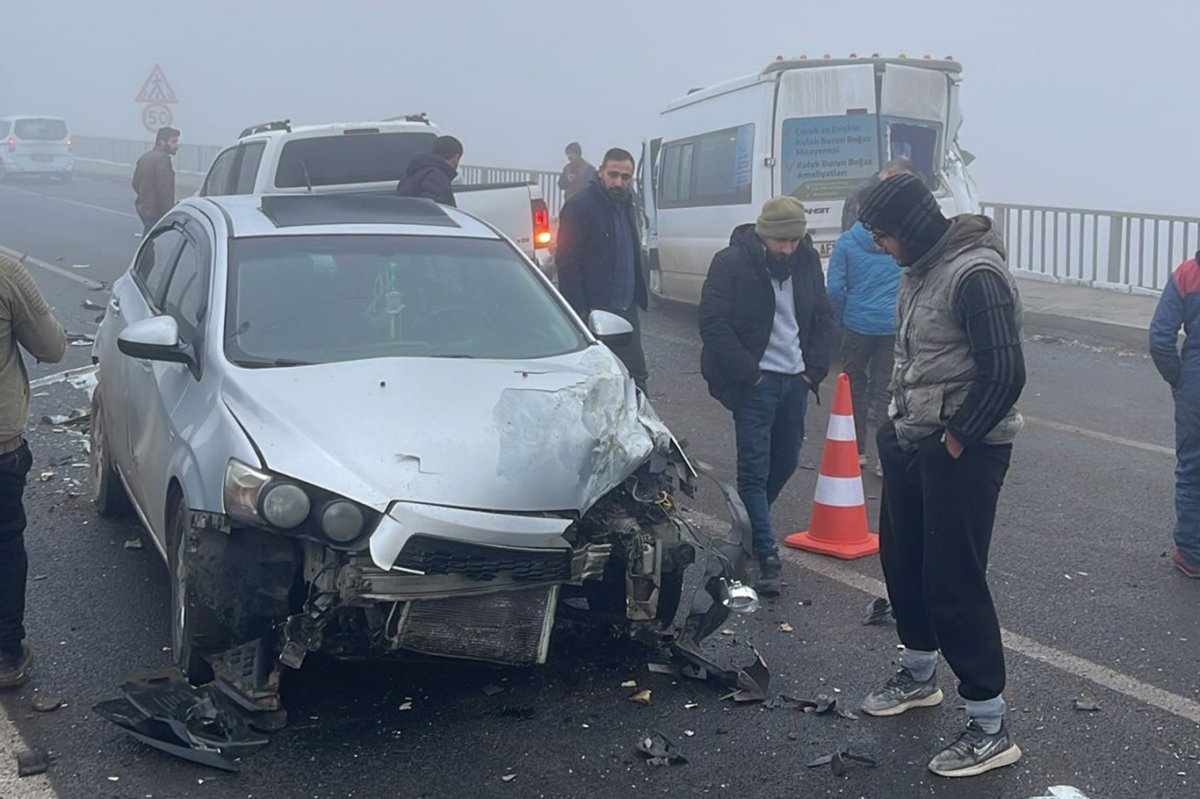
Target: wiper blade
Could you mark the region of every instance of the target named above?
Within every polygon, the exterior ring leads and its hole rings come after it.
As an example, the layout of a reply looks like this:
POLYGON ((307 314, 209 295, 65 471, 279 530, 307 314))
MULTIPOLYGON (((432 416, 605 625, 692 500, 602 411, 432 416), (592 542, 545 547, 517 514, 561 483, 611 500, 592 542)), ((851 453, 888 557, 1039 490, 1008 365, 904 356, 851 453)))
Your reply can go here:
POLYGON ((279 359, 258 361, 259 360, 243 360, 235 361, 236 365, 246 368, 262 368, 293 367, 315 365, 310 362, 292 359, 280 358, 279 359))

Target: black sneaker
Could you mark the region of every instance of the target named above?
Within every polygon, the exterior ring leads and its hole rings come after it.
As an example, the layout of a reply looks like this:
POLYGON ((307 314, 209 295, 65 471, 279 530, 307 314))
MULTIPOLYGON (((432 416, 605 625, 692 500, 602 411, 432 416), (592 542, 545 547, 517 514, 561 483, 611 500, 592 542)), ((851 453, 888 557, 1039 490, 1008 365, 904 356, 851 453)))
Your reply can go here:
POLYGON ((1013 764, 1020 760, 1022 753, 1010 735, 1006 723, 1002 722, 1000 730, 994 734, 988 734, 972 718, 959 738, 932 759, 928 765, 929 770, 940 776, 951 778, 975 776, 997 768, 1013 764))
POLYGON ((936 674, 927 681, 917 681, 906 667, 902 667, 879 689, 870 693, 862 702, 860 706, 861 710, 870 715, 883 717, 901 714, 912 708, 936 706, 943 701, 943 694, 936 682, 936 674))
POLYGON ((756 584, 757 593, 765 597, 772 597, 779 596, 781 592, 781 562, 777 552, 759 558, 758 578, 756 584))
POLYGON ((0 650, 0 688, 9 688, 21 686, 27 681, 29 672, 33 659, 32 651, 28 644, 23 642, 19 651, 15 653, 11 653, 0 650))

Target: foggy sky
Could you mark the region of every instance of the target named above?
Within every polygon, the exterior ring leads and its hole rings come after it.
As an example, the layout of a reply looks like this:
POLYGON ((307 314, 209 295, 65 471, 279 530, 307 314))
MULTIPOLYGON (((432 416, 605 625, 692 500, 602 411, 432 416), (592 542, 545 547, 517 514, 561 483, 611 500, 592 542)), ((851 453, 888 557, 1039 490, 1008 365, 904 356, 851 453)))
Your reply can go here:
POLYGON ((173 109, 186 141, 224 145, 248 124, 282 117, 305 123, 368 119, 426 110, 441 128, 465 141, 466 163, 557 170, 565 142, 578 139, 592 159, 614 144, 638 152, 642 140, 656 134, 660 109, 687 90, 758 71, 776 56, 864 53, 953 56, 964 64, 962 145, 979 158, 971 168, 985 200, 1200 215, 1196 186, 1200 1, 1152 0, 1125 4, 1054 0, 927 1, 612 0, 605 2, 502 0, 178 0, 29 0, 11 5, 5 12, 5 79, 0 92, 0 112, 65 115, 76 133, 144 138, 135 96, 150 67, 160 62, 181 101, 173 109))

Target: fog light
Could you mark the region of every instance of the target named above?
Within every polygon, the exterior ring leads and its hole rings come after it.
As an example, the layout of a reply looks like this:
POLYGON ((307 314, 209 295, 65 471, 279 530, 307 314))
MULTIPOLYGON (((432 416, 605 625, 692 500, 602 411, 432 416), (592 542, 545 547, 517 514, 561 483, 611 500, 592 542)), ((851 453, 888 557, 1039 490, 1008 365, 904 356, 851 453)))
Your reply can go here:
POLYGON ((283 529, 292 529, 303 523, 308 516, 311 508, 308 496, 299 486, 289 483, 277 483, 266 491, 262 501, 263 516, 270 524, 283 529))
POLYGON ((340 543, 345 543, 353 540, 358 537, 362 530, 364 523, 364 515, 360 508, 353 503, 343 500, 337 500, 327 505, 321 516, 321 525, 324 532, 331 540, 340 543))

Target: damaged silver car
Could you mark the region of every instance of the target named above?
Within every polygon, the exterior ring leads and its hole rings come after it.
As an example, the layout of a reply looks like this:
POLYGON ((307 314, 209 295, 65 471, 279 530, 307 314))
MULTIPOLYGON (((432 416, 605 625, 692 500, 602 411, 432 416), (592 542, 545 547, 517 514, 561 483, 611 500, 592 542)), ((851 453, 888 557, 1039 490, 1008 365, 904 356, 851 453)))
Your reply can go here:
POLYGON ((148 234, 129 272, 117 281, 93 351, 99 367, 92 426, 93 501, 103 515, 135 511, 167 562, 172 580, 172 639, 175 658, 194 683, 223 675, 262 708, 271 708, 278 664, 298 668, 309 651, 354 658, 410 654, 521 664, 544 663, 556 618, 595 622, 655 646, 686 641, 688 651, 717 628, 735 603, 754 599, 738 582, 747 524, 736 494, 722 486, 734 520, 729 531, 702 531, 682 516, 676 503, 695 485, 698 473, 603 341, 632 333, 627 321, 596 311, 585 326, 530 261, 493 229, 469 215, 424 201, 377 195, 297 195, 187 199, 148 234), (685 581, 684 571, 695 562, 701 577, 685 581))

